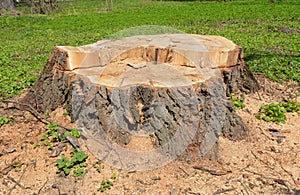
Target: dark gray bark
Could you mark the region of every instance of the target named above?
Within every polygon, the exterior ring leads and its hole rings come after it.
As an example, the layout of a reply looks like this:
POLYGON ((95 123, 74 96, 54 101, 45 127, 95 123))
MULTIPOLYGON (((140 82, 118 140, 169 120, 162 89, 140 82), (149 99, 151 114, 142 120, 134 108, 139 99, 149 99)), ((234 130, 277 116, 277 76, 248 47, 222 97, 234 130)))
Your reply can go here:
POLYGON ((15 10, 15 8, 14 1, 12 0, 1 0, 0 3, 0 11, 1 9, 8 10, 15 10))

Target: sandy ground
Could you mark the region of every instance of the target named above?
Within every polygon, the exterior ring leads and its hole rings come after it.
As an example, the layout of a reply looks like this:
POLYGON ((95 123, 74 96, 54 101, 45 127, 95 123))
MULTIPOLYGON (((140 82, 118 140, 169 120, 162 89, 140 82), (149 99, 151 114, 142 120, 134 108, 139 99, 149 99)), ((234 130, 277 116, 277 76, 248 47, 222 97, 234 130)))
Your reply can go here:
MULTIPOLYGON (((56 159, 49 156, 51 152, 46 146, 34 147, 35 144, 46 130, 45 124, 40 121, 28 112, 13 108, 13 105, 1 104, 0 109, 0 117, 14 117, 13 121, 0 127, 0 176, 1 180, 0 187, 0 194, 43 194, 47 195, 60 194, 137 194, 239 194, 300 194, 300 117, 297 113, 287 114, 287 123, 278 125, 258 120, 255 116, 261 104, 291 99, 295 99, 295 92, 299 90, 299 85, 291 83, 283 85, 271 82, 261 77, 259 82, 265 87, 257 93, 246 96, 245 103, 247 108, 237 111, 250 129, 249 137, 245 140, 234 142, 224 138, 220 138, 220 145, 219 160, 202 159, 189 161, 183 160, 176 160, 165 166, 150 171, 138 172, 126 172, 110 166, 97 160, 84 146, 80 140, 83 150, 89 154, 87 161, 87 171, 84 177, 65 176, 61 174, 57 174, 56 159), (103 193, 97 191, 102 180, 111 180, 114 185, 103 193), (111 179, 112 175, 116 175, 116 179, 111 179), (101 168, 101 172, 97 172, 97 168, 101 168)), ((51 118, 59 123, 70 126, 69 117, 63 115, 61 109, 51 114, 51 118)), ((68 153, 70 147, 62 153, 68 153)), ((299 96, 296 101, 300 102, 299 96)))

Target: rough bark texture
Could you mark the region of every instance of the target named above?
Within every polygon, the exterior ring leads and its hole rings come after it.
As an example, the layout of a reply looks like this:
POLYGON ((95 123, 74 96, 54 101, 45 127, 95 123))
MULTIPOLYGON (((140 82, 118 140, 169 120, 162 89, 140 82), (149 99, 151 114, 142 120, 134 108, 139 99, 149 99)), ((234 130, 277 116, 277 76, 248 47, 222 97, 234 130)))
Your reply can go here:
POLYGON ((154 35, 132 37, 111 41, 105 40, 94 44, 76 48, 72 47, 56 47, 51 56, 34 88, 34 92, 28 94, 26 101, 30 101, 38 107, 40 111, 53 110, 60 106, 69 105, 71 109, 70 113, 72 120, 76 122, 82 133, 90 150, 101 159, 108 161, 119 168, 143 170, 146 163, 148 168, 155 167, 166 163, 182 154, 188 154, 195 157, 204 156, 217 156, 218 146, 218 137, 222 135, 236 140, 244 138, 247 134, 247 128, 235 111, 233 105, 227 96, 233 92, 249 93, 257 87, 255 79, 243 61, 242 49, 223 37, 213 36, 185 35, 154 35), (154 150, 142 153, 126 150, 126 146, 132 141, 133 135, 150 137, 154 150))
POLYGON ((4 9, 5 10, 15 10, 15 6, 13 0, 1 0, 0 5, 0 10, 4 9))

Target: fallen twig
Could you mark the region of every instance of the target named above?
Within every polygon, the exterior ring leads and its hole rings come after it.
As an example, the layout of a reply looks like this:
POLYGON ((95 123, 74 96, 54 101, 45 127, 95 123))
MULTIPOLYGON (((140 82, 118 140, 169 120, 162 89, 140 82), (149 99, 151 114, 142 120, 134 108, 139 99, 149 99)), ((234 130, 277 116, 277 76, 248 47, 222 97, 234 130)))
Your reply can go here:
POLYGON ((36 116, 37 118, 37 116, 44 120, 45 121, 49 123, 54 123, 59 127, 60 127, 69 131, 70 131, 74 128, 70 128, 63 125, 59 124, 54 121, 50 119, 45 118, 42 114, 41 114, 34 108, 29 104, 21 102, 19 102, 8 100, 0 100, 0 102, 9 103, 16 104, 27 107, 31 110, 28 111, 30 112, 36 116))
POLYGON ((190 194, 195 195, 200 195, 200 193, 196 192, 189 191, 186 193, 190 194))
POLYGON ((251 151, 251 153, 255 158, 256 159, 261 162, 269 168, 273 170, 274 170, 274 167, 270 167, 268 163, 269 162, 266 162, 260 158, 251 150, 250 153, 251 151))
POLYGON ((208 169, 204 167, 200 166, 193 166, 194 169, 200 170, 210 173, 212 175, 220 176, 228 174, 233 172, 231 171, 220 171, 208 169))
MULTIPOLYGON (((31 112, 34 116, 39 117, 43 120, 47 122, 48 123, 55 123, 57 126, 62 128, 68 131, 72 131, 73 129, 74 128, 70 128, 56 122, 50 119, 46 118, 41 114, 34 108, 29 104, 21 102, 19 102, 8 100, 0 100, 0 102, 16 104, 28 107, 30 109, 29 112, 31 112)), ((72 136, 66 136, 66 138, 73 147, 77 150, 81 150, 81 149, 77 141, 76 142, 72 136)))
MULTIPOLYGON (((15 184, 10 190, 8 194, 6 195, 10 195, 17 185, 21 187, 23 189, 27 189, 19 183, 24 175, 28 167, 27 165, 24 169, 22 174, 18 181, 14 180, 12 180, 15 184)), ((12 177, 8 176, 9 179, 12 177)))
POLYGON ((7 175, 13 168, 14 161, 21 155, 18 155, 14 157, 11 161, 10 165, 6 167, 2 170, 1 171, 0 173, 4 175, 7 175))
POLYGON ((79 143, 77 138, 76 138, 71 135, 68 135, 65 137, 72 146, 73 148, 77 150, 77 151, 82 150, 79 143))
POLYGON ((270 140, 273 141, 275 141, 275 139, 268 136, 265 132, 260 126, 259 129, 260 129, 262 134, 270 140))
POLYGON ((284 186, 290 191, 291 191, 290 187, 287 185, 285 180, 281 179, 273 179, 273 181, 279 184, 284 186))
POLYGON ((260 173, 255 172, 247 169, 244 170, 246 171, 253 174, 258 175, 266 179, 268 179, 272 180, 277 183, 285 186, 285 188, 286 186, 288 190, 291 191, 291 188, 286 184, 289 183, 285 180, 272 177, 266 176, 260 173))
POLYGON ((37 194, 40 194, 41 190, 44 188, 48 181, 49 180, 47 176, 47 179, 40 189, 39 189, 37 194))
POLYGON ((247 195, 250 195, 245 184, 240 180, 239 182, 240 182, 244 189, 247 195))
POLYGON ((12 181, 21 188, 23 189, 27 189, 26 188, 12 177, 10 176, 8 176, 6 177, 12 181))
POLYGON ((14 168, 12 167, 14 166, 10 165, 6 167, 1 171, 1 174, 6 175, 14 168))
POLYGON ((188 177, 189 175, 190 174, 186 172, 188 171, 186 171, 180 166, 179 165, 179 169, 183 171, 188 177))
POLYGON ((50 157, 55 157, 59 156, 63 149, 66 145, 67 144, 63 142, 59 142, 59 143, 51 152, 50 157))
POLYGON ((213 195, 217 195, 220 194, 231 191, 235 190, 237 188, 231 187, 233 188, 225 189, 217 190, 217 191, 213 193, 213 195))
POLYGON ((262 99, 261 97, 258 89, 256 89, 256 93, 258 94, 259 100, 263 100, 262 99))
POLYGON ((245 169, 245 171, 253 174, 258 175, 267 179, 277 179, 272 177, 266 176, 263 174, 252 171, 248 169, 245 169))
POLYGON ((137 178, 136 182, 144 185, 151 185, 155 184, 155 181, 149 182, 145 182, 144 180, 138 179, 137 178))
POLYGON ((296 181, 293 176, 289 171, 284 168, 281 162, 279 162, 279 164, 282 170, 288 174, 291 178, 294 184, 297 185, 296 182, 296 181))
POLYGON ((296 181, 293 176, 293 174, 289 172, 289 171, 284 168, 280 160, 277 159, 272 156, 273 155, 268 154, 276 163, 277 161, 283 171, 288 175, 290 176, 295 186, 296 184, 297 186, 296 181))

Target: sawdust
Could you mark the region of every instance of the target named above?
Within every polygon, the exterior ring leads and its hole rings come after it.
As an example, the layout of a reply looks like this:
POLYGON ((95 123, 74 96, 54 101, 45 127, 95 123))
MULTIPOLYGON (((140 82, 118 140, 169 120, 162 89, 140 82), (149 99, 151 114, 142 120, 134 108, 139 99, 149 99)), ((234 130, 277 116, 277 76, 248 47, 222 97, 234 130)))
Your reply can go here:
MULTIPOLYGON (((259 93, 248 95, 245 99, 246 108, 237 111, 251 131, 247 139, 235 142, 220 137, 220 151, 218 160, 203 159, 199 160, 176 160, 165 166, 150 171, 140 172, 123 172, 100 162, 89 153, 87 149, 79 139, 83 149, 89 154, 87 161, 87 172, 84 177, 75 178, 71 175, 67 176, 56 173, 56 158, 49 157, 51 151, 44 145, 37 147, 33 145, 39 141, 40 136, 46 131, 45 124, 27 112, 14 108, 10 105, 1 104, 0 117, 14 116, 14 121, 0 127, 0 169, 1 173, 0 194, 101 194, 97 189, 101 184, 101 180, 112 180, 114 184, 110 190, 106 190, 103 194, 231 194, 294 194, 300 190, 300 116, 296 114, 288 114, 286 124, 278 125, 257 120, 255 116, 261 104, 291 99, 295 98, 295 92, 299 90, 299 85, 291 82, 284 85, 274 83, 263 77, 259 77, 260 82, 264 87, 259 93), (110 178, 113 174, 117 175, 116 179, 110 178), (99 166, 102 170, 99 174, 99 166)), ((52 119, 64 125, 72 126, 69 117, 63 114, 64 110, 60 109, 50 115, 52 119)), ((146 144, 146 148, 138 147, 144 143, 151 143, 151 139, 138 137, 127 147, 144 151, 153 149, 146 144)))

